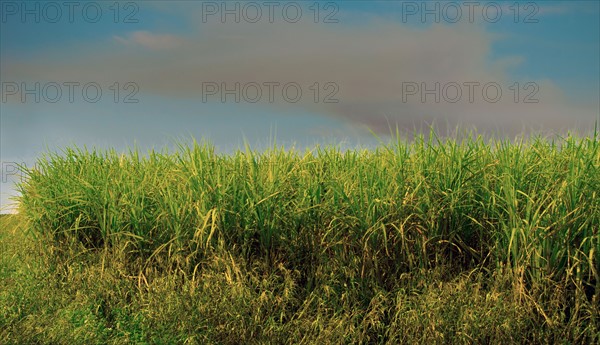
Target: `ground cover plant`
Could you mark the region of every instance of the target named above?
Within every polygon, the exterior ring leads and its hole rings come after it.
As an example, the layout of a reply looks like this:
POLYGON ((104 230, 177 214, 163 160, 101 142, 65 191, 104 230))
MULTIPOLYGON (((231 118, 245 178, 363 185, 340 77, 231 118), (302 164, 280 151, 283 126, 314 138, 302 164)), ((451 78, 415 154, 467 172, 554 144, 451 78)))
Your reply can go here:
POLYGON ((18 215, 2 218, 2 247, 0 343, 390 343, 599 343, 599 305, 600 145, 597 136, 488 140, 472 135, 441 139, 433 133, 407 141, 399 139, 372 150, 341 150, 331 147, 300 151, 275 147, 260 153, 249 148, 231 155, 218 155, 209 143, 181 144, 176 152, 127 153, 70 148, 43 156, 21 184, 18 215))

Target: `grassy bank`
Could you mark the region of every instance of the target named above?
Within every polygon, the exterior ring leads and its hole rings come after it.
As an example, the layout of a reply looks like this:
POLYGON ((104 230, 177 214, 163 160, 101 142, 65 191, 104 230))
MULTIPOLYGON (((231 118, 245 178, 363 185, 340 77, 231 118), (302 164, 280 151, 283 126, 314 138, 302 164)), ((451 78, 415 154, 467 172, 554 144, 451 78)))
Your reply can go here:
POLYGON ((10 342, 66 342, 71 338, 80 343, 172 343, 412 343, 449 342, 456 343, 582 343, 599 341, 598 280, 600 205, 600 143, 594 138, 532 139, 514 142, 466 138, 440 141, 433 135, 407 143, 401 141, 370 151, 341 151, 331 148, 300 152, 274 148, 262 154, 249 150, 229 156, 217 155, 209 144, 182 145, 177 153, 121 154, 73 149, 43 157, 22 185, 18 217, 2 218, 2 283, 9 288, 2 291, 0 339, 10 342))

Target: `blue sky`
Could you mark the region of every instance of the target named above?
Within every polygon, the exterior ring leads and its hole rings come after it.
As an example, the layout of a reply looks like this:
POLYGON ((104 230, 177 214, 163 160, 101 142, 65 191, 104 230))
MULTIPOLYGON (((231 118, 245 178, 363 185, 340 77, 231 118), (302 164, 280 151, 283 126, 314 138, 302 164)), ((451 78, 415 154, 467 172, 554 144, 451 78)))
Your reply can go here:
POLYGON ((230 152, 246 141, 257 147, 267 146, 274 135, 284 146, 310 147, 318 143, 368 146, 377 143, 371 131, 384 136, 392 126, 408 132, 432 122, 450 126, 476 127, 480 131, 514 136, 525 130, 565 131, 590 129, 599 115, 600 36, 598 1, 476 1, 426 1, 275 1, 271 18, 266 2, 132 1, 74 1, 72 10, 62 1, 1 1, 0 13, 0 77, 2 92, 0 121, 2 173, 0 208, 7 209, 17 178, 12 169, 13 163, 31 165, 42 152, 74 145, 126 150, 136 144, 142 150, 172 146, 175 140, 208 138, 221 152, 230 152), (230 10, 223 20, 223 6, 230 10), (103 94, 95 99, 98 88, 103 94))

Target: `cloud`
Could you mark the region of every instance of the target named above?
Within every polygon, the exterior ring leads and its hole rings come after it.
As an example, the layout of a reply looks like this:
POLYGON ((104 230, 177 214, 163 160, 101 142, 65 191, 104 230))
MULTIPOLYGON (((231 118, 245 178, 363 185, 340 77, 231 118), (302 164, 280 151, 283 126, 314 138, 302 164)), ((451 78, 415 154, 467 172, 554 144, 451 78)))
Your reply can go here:
MULTIPOLYGON (((36 59, 7 62, 7 80, 30 78, 59 81, 68 80, 95 81, 109 86, 116 81, 133 81, 139 85, 141 93, 200 100, 207 95, 205 87, 209 82, 229 90, 240 84, 242 88, 247 85, 261 85, 262 98, 258 101, 277 109, 297 108, 328 115, 361 126, 367 126, 379 132, 388 132, 388 125, 412 128, 426 121, 453 124, 464 123, 482 128, 506 128, 517 131, 524 127, 542 125, 551 128, 565 128, 577 123, 594 122, 596 110, 570 106, 559 87, 549 80, 515 80, 510 78, 510 70, 524 60, 521 56, 510 56, 490 61, 492 45, 500 36, 487 32, 485 26, 467 23, 434 25, 417 28, 381 18, 375 18, 365 25, 317 24, 312 22, 208 23, 199 25, 197 31, 185 37, 137 31, 115 38, 116 42, 98 47, 94 54, 86 53, 86 46, 61 60, 36 59), (292 82, 301 87, 302 98, 293 104, 283 97, 283 86, 292 82), (269 89, 263 83, 278 83, 272 104, 266 94, 269 89), (414 94, 406 89, 408 84, 419 87, 414 94), (331 96, 335 103, 324 103, 325 96, 331 96), (151 49, 151 53, 134 48, 139 46, 151 49), (467 95, 474 90, 472 101, 467 95), (524 102, 528 96, 534 103, 524 102), (502 96, 496 100, 497 90, 502 96), (462 95, 457 101, 457 91, 462 95)), ((223 92, 207 97, 209 101, 220 102, 223 92)), ((234 102, 235 95, 226 95, 226 102, 234 102)))
POLYGON ((122 44, 127 45, 139 46, 153 50, 163 50, 176 48, 184 44, 184 39, 173 35, 165 34, 156 34, 146 31, 136 31, 129 33, 125 38, 117 35, 113 36, 116 41, 122 44))

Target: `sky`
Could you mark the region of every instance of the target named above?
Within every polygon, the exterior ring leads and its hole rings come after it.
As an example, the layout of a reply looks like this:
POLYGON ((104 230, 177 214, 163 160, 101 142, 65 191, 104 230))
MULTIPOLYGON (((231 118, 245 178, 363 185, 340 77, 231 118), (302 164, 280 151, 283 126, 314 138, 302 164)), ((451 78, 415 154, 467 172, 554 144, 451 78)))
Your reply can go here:
POLYGON ((0 187, 0 212, 11 210, 16 183, 22 179, 18 165, 33 166, 42 153, 74 146, 125 151, 131 148, 159 150, 192 138, 211 141, 219 152, 229 153, 247 143, 260 150, 275 142, 288 148, 306 149, 318 144, 370 148, 396 128, 408 136, 433 124, 443 132, 457 127, 509 138, 528 132, 563 133, 569 131, 590 132, 600 116, 600 6, 598 1, 145 1, 0 1, 0 158, 2 165, 0 187))

